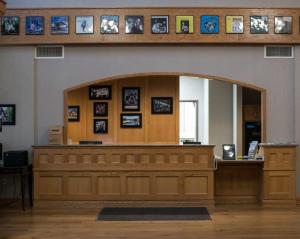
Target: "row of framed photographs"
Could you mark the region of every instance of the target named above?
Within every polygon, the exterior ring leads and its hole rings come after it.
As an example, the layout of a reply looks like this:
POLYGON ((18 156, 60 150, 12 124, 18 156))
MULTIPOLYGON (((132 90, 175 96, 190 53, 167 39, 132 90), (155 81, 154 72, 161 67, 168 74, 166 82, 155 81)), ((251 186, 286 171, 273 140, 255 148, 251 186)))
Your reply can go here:
MULTIPOLYGON (((152 114, 172 114, 173 112, 173 97, 151 97, 151 110, 152 114)), ((93 107, 93 116, 96 117, 108 117, 108 102, 94 102, 93 107)), ((72 106, 68 106, 68 121, 71 122, 79 122, 80 120, 80 106, 76 105, 70 105, 72 106)), ((139 102, 134 99, 133 102, 123 104, 123 106, 130 107, 130 111, 134 110, 135 111, 139 111, 139 102)), ((125 108, 125 110, 123 109, 124 112, 128 108, 125 108)))
MULTIPOLYGON (((140 87, 122 87, 122 111, 140 111, 140 87)), ((152 97, 151 100, 152 110, 152 114, 173 114, 173 97, 152 97)), ((110 85, 95 85, 89 87, 89 100, 111 100, 112 96, 112 89, 110 85)), ((106 115, 101 115, 97 114, 97 108, 106 109, 105 113, 107 114, 107 109, 108 105, 104 102, 98 103, 100 102, 94 102, 94 116, 108 116, 106 115)))
MULTIPOLYGON (((25 33, 28 35, 43 35, 45 31, 44 20, 44 16, 26 16, 25 23, 25 33)), ((200 18, 200 32, 203 34, 219 34, 219 16, 215 15, 202 15, 200 18)), ((1 20, 1 35, 19 35, 20 31, 20 17, 16 16, 3 16, 1 20)), ((100 16, 100 34, 119 34, 119 16, 113 15, 100 16)), ((131 15, 129 16, 125 16, 125 34, 144 34, 144 16, 131 15)), ((75 16, 75 34, 94 34, 94 16, 75 16)), ((250 16, 250 34, 265 34, 269 33, 269 16, 250 16)), ((277 34, 292 34, 293 22, 293 16, 274 16, 274 32, 277 34)), ((51 16, 51 34, 69 34, 69 16, 51 16)), ((151 16, 151 30, 152 34, 165 34, 169 33, 169 16, 151 16)), ((240 34, 244 32, 244 16, 226 16, 226 33, 233 34, 240 34)), ((194 16, 176 16, 176 33, 190 34, 194 33, 194 16)))

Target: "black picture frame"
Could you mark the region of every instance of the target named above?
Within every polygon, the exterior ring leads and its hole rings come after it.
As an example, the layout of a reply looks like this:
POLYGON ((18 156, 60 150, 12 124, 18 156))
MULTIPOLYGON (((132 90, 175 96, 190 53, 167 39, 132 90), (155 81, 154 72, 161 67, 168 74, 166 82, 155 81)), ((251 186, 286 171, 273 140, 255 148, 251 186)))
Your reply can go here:
POLYGON ((122 113, 120 116, 120 124, 121 128, 142 128, 142 114, 140 113, 122 113))
POLYGON ((69 22, 70 17, 65 15, 60 15, 62 16, 54 15, 56 16, 51 16, 51 20, 50 18, 51 24, 50 28, 51 34, 52 35, 67 35, 69 34, 69 30, 70 20, 69 22))
POLYGON ((1 35, 19 35, 20 33, 20 17, 18 16, 3 16, 1 19, 1 35))
POLYGON ((16 125, 16 105, 14 104, 0 104, 0 117, 2 121, 2 124, 3 126, 16 125))
POLYGON ((140 88, 138 87, 123 87, 122 90, 122 111, 140 111, 140 88))
POLYGON ((108 103, 106 102, 94 102, 93 109, 94 118, 95 117, 107 117, 108 115, 108 103))
POLYGON ((94 34, 94 16, 90 15, 81 15, 79 16, 75 16, 75 34, 94 34), (88 27, 90 23, 92 28, 86 31, 85 32, 85 28, 87 25, 88 27), (85 22, 85 24, 81 21, 80 23, 80 20, 84 20, 85 22), (85 27, 83 27, 83 23, 85 26, 85 27), (80 28, 81 25, 81 30, 80 28))
POLYGON ((92 85, 94 86, 89 86, 89 99, 92 100, 111 100, 112 96, 112 89, 111 85, 92 85))
POLYGON ((144 16, 140 15, 126 15, 125 18, 125 34, 144 34, 144 16))
POLYGON ((254 16, 250 16, 250 33, 253 34, 268 34, 269 32, 269 17, 266 15, 261 16, 259 15, 252 15, 254 16))
POLYGON ((68 106, 68 122, 79 122, 80 120, 80 106, 68 106))
POLYGON ((119 34, 119 16, 117 15, 104 15, 100 16, 100 34, 119 34))
POLYGON ((235 144, 224 144, 222 145, 223 151, 223 160, 234 160, 236 159, 235 144))
POLYGON ((151 110, 152 114, 173 114, 173 97, 151 97, 151 110))
POLYGON ((108 132, 108 119, 94 119, 94 134, 107 134, 108 132))
POLYGON ((167 15, 152 15, 151 18, 151 33, 154 34, 168 34, 169 32, 169 16, 167 15))
POLYGON ((274 33, 277 34, 293 34, 293 16, 274 16, 274 33), (281 25, 281 26, 280 27, 278 23, 280 19, 281 23, 282 21, 281 25), (284 25, 282 25, 283 24, 284 22, 284 25))

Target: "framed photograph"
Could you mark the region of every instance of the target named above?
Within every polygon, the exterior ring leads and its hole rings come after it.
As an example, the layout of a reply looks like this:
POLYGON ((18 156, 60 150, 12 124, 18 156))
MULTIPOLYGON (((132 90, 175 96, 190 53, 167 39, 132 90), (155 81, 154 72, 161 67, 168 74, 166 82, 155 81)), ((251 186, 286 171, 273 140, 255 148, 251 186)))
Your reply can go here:
POLYGON ((274 32, 277 34, 292 34, 293 22, 293 17, 291 16, 275 16, 274 19, 274 32))
POLYGON ((76 34, 93 34, 94 32, 94 17, 92 16, 76 16, 76 34))
POLYGON ((100 33, 103 34, 118 34, 119 32, 119 16, 115 16, 105 15, 103 16, 101 16, 100 19, 101 24, 100 27, 100 33))
POLYGON ((1 19, 1 34, 4 35, 19 35, 20 29, 20 18, 17 16, 3 16, 1 19))
POLYGON ((108 115, 108 103, 106 102, 94 102, 94 117, 103 116, 103 117, 107 117, 108 115))
POLYGON ((172 114, 173 112, 173 97, 152 97, 151 100, 151 106, 152 114, 172 114))
POLYGON ((108 132, 108 120, 106 119, 94 119, 94 134, 107 134, 108 132))
POLYGON ((136 113, 138 114, 121 114, 120 120, 121 124, 121 128, 142 128, 142 114, 140 113, 136 113))
POLYGON ((243 16, 226 16, 226 33, 233 34, 239 34, 243 33, 244 29, 243 16))
POLYGON ((44 17, 42 16, 26 16, 26 20, 25 29, 26 35, 43 35, 44 33, 44 17))
POLYGON ((253 34, 267 34, 269 32, 268 17, 269 16, 250 16, 250 33, 253 34))
POLYGON ((111 86, 109 85, 105 85, 101 86, 99 85, 95 85, 93 86, 89 86, 89 99, 92 100, 111 100, 112 94, 111 86))
POLYGON ((0 118, 2 122, 2 125, 16 125, 16 108, 15 104, 0 104, 0 118))
POLYGON ((189 34, 194 33, 194 29, 193 16, 176 16, 176 33, 189 34))
POLYGON ((79 122, 80 120, 80 107, 78 106, 68 106, 68 121, 71 122, 79 122))
POLYGON ((51 16, 51 34, 68 34, 69 32, 69 17, 67 16, 51 16))
POLYGON ((201 29, 200 29, 202 34, 218 34, 219 32, 219 16, 204 15, 200 17, 201 19, 201 29))
POLYGON ((235 148, 235 144, 224 144, 222 145, 223 151, 223 160, 235 160, 236 158, 235 148))
POLYGON ((125 16, 125 30, 126 34, 143 34, 144 32, 144 16, 125 16))
POLYGON ((151 16, 151 32, 154 34, 166 34, 168 33, 169 23, 168 21, 169 17, 167 16, 151 16))
POLYGON ((125 111, 139 111, 140 109, 140 88, 138 87, 123 87, 122 92, 122 110, 125 111))

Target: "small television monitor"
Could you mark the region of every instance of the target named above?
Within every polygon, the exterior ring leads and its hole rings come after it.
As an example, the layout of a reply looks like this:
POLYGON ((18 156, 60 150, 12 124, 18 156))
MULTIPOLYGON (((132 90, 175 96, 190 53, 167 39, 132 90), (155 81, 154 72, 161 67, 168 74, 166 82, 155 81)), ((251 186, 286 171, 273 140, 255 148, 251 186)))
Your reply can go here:
POLYGON ((235 144, 224 144, 222 145, 223 151, 223 160, 235 160, 236 158, 235 148, 235 144))

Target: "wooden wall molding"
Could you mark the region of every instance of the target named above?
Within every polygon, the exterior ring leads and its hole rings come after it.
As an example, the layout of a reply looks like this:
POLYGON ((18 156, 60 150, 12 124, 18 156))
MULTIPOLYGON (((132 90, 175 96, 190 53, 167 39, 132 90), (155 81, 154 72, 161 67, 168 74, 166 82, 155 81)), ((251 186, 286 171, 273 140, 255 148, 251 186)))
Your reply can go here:
POLYGON ((2 0, 0 0, 0 16, 5 14, 6 4, 6 2, 2 0))
POLYGON ((107 8, 95 9, 97 8, 75 9, 67 8, 65 9, 7 9, 5 15, 13 15, 20 16, 21 20, 20 25, 20 35, 14 36, 0 36, 0 45, 24 45, 47 44, 175 44, 181 43, 188 44, 212 44, 210 43, 219 44, 300 44, 299 24, 300 8, 289 8, 285 9, 273 8, 266 9, 262 8, 107 8), (45 16, 45 35, 35 36, 25 35, 25 16, 45 16), (70 18, 70 27, 68 35, 51 35, 50 30, 50 18, 55 15, 68 15, 70 18), (75 16, 82 15, 94 15, 94 34, 80 35, 75 35, 75 16), (125 34, 125 15, 143 15, 145 21, 144 30, 144 34, 125 34), (120 20, 119 25, 119 34, 100 34, 100 15, 118 15, 120 20), (220 20, 219 25, 219 34, 200 34, 200 15, 218 15, 220 20), (265 15, 269 16, 269 34, 250 34, 250 15, 265 15), (225 30, 225 17, 228 15, 240 15, 244 16, 244 34, 227 34, 225 30), (150 24, 151 15, 169 15, 169 34, 151 34, 150 24), (293 34, 274 34, 274 16, 293 16, 293 34), (194 16, 194 34, 176 34, 176 22, 175 18, 179 15, 187 15, 194 16))

